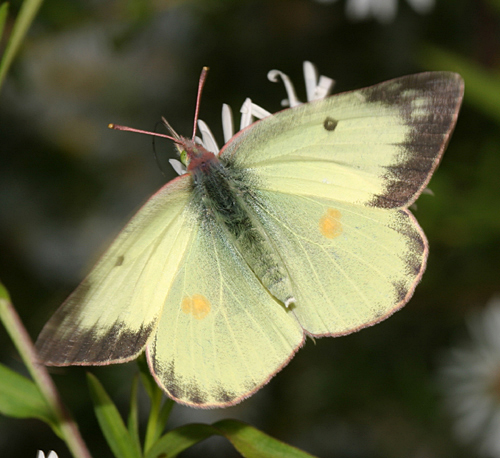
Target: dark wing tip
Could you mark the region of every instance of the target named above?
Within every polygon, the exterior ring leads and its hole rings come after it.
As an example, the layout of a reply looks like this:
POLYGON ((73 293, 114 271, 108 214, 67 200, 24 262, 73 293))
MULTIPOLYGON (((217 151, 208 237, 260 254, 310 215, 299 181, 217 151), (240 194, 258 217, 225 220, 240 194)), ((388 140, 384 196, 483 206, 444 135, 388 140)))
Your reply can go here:
POLYGON ((135 359, 144 349, 154 327, 153 324, 141 327, 139 331, 131 331, 127 329, 124 323, 116 322, 102 333, 97 332, 93 329, 83 330, 76 327, 66 326, 57 319, 57 313, 45 326, 37 339, 36 346, 41 363, 53 366, 84 365, 102 365, 125 362, 135 359))
POLYGON ((459 74, 451 72, 427 72, 396 79, 365 89, 368 102, 378 102, 397 107, 403 122, 410 130, 404 141, 399 144, 399 161, 388 168, 384 177, 386 184, 385 190, 371 201, 372 206, 384 208, 401 208, 410 206, 426 187, 438 165, 450 139, 456 123, 464 92, 464 81, 459 74))

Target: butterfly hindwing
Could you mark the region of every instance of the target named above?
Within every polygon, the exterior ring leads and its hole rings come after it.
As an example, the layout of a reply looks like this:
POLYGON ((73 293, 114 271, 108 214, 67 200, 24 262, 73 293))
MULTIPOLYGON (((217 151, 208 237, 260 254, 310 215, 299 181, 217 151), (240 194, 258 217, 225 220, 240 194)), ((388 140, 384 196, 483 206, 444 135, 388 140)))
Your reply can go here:
POLYGON ((435 72, 406 76, 367 88, 340 94, 285 110, 255 123, 235 136, 221 151, 221 158, 235 163, 256 175, 260 189, 336 199, 347 202, 384 208, 399 208, 409 206, 426 186, 442 155, 455 124, 463 92, 463 82, 458 74, 444 72, 435 72))
POLYGON ((199 226, 190 246, 185 260, 179 269, 166 300, 167 305, 164 309, 157 330, 147 350, 149 364, 158 383, 175 399, 183 403, 200 407, 220 407, 234 404, 258 389, 289 361, 295 352, 303 343, 303 331, 291 313, 265 289, 228 238, 227 232, 207 217, 199 226))
POLYGON ((164 305, 166 296, 190 238, 192 225, 188 224, 186 208, 191 192, 189 176, 183 176, 167 184, 148 201, 122 231, 88 276, 62 305, 44 327, 37 341, 37 348, 42 362, 51 365, 87 364, 105 364, 133 359, 144 349, 147 340, 155 328, 164 305))
POLYGON ((296 301, 291 307, 301 326, 310 334, 317 336, 347 334, 385 319, 405 304, 411 296, 424 271, 428 251, 425 237, 414 217, 406 210, 389 210, 355 205, 331 199, 263 191, 258 194, 256 207, 262 223, 278 250, 289 274, 296 301))

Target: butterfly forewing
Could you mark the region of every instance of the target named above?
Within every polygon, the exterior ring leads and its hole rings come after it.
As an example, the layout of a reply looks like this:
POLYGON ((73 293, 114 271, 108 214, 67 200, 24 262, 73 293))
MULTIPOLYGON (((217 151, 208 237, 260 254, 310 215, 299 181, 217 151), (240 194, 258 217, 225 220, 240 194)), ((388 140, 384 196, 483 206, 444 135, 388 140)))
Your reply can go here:
POLYGON ((337 95, 280 112, 254 124, 237 135, 221 152, 221 158, 247 171, 258 191, 248 194, 248 204, 254 208, 288 270, 296 300, 291 308, 305 331, 316 336, 345 334, 380 321, 405 304, 411 296, 425 269, 428 247, 422 230, 407 208, 418 196, 427 184, 441 157, 455 124, 463 93, 463 82, 459 75, 451 73, 425 73, 396 79, 368 88, 337 95))
POLYGON ((41 359, 45 364, 56 365, 83 364, 106 364, 134 359, 143 350, 149 337, 154 330, 164 305, 166 296, 179 265, 184 256, 193 225, 187 223, 187 205, 191 196, 191 184, 188 176, 183 176, 165 186, 148 201, 122 231, 88 276, 64 303, 44 327, 37 341, 37 347, 41 359))
POLYGON ((285 110, 256 123, 238 134, 221 152, 221 157, 253 172, 259 181, 258 185, 261 189, 336 199, 352 203, 387 208, 407 207, 416 199, 428 182, 441 157, 455 124, 463 93, 463 82, 459 75, 453 73, 435 72, 403 77, 360 90, 340 94, 285 110))

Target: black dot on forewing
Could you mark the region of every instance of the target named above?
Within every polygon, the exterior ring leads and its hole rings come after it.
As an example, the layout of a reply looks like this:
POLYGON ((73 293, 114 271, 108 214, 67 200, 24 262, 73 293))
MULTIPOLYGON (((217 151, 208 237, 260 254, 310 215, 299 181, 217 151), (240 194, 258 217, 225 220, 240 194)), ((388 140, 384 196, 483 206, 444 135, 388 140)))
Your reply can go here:
POLYGON ((330 117, 326 117, 323 124, 325 130, 330 131, 336 130, 335 129, 338 123, 338 121, 330 117))
POLYGON ((120 255, 117 259, 115 263, 115 267, 118 267, 122 265, 124 261, 124 255, 120 255))

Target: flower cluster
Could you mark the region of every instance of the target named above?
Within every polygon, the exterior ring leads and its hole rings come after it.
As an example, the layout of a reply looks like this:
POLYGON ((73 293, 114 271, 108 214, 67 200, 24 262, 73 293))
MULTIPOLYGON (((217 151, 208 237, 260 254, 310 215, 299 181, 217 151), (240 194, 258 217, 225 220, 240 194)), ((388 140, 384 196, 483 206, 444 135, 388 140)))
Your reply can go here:
MULTIPOLYGON (((354 21, 359 21, 373 17, 381 23, 388 23, 394 20, 397 12, 398 0, 347 0, 346 7, 346 14, 348 18, 354 21)), ((434 6, 435 0, 407 0, 414 10, 422 14, 429 12, 434 6)), ((320 3, 332 3, 337 0, 315 0, 320 3)))
POLYGON ((48 455, 46 457, 44 452, 40 450, 38 450, 36 458, 54 458, 58 458, 58 456, 55 451, 50 451, 48 455))
POLYGON ((457 438, 462 442, 475 445, 483 455, 492 458, 500 458, 500 296, 492 299, 484 310, 478 315, 474 317, 468 322, 469 338, 454 348, 450 349, 445 356, 440 372, 440 380, 444 393, 447 406, 454 416, 454 427, 457 438))
MULTIPOLYGON (((306 61, 303 65, 307 99, 308 102, 325 98, 329 95, 335 82, 330 78, 323 76, 319 76, 316 67, 310 62, 306 61)), ((247 98, 240 109, 241 115, 239 130, 244 129, 252 124, 255 120, 264 118, 272 114, 268 111, 252 102, 251 98, 247 98)), ((293 84, 288 76, 279 70, 271 70, 268 74, 268 79, 273 82, 283 81, 288 98, 282 101, 283 106, 294 107, 302 103, 297 96, 293 84)), ((206 123, 202 120, 198 120, 198 127, 201 137, 196 137, 196 142, 200 144, 206 149, 214 154, 218 154, 219 148, 214 136, 206 123)), ((224 139, 225 144, 235 135, 232 111, 228 104, 223 104, 222 111, 222 124, 224 139)), ((186 173, 186 167, 181 161, 174 159, 168 160, 176 172, 180 175, 186 173)))

